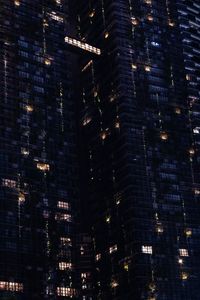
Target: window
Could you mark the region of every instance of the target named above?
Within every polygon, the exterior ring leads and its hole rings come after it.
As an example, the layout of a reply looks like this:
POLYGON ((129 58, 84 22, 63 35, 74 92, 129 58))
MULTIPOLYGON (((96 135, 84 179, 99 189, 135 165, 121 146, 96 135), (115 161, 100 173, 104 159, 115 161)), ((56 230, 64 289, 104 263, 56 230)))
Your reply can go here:
POLYGON ((60 221, 65 221, 72 222, 72 216, 70 214, 58 213, 55 215, 55 220, 60 221))
POLYGON ((76 294, 76 290, 72 288, 66 287, 57 287, 57 295, 59 296, 68 297, 75 296, 76 294))
POLYGON ((189 255, 188 250, 186 249, 179 249, 179 252, 180 256, 184 257, 188 257, 189 255))
POLYGON ((18 292, 22 292, 23 290, 23 285, 22 283, 12 282, 6 282, 0 281, 0 290, 9 291, 18 292))
POLYGON ((152 246, 142 246, 142 253, 149 254, 153 254, 153 251, 152 246))
POLYGON ((111 254, 117 251, 118 249, 117 245, 114 245, 109 248, 109 253, 111 254))
POLYGON ((60 238, 61 244, 61 246, 72 246, 72 243, 71 238, 66 237, 62 237, 60 238))
POLYGON ((72 270, 72 263, 64 262, 59 262, 59 269, 62 270, 72 270))
POLYGON ((101 254, 97 254, 95 257, 96 261, 99 261, 101 258, 101 254))
POLYGON ((43 163, 37 163, 37 168, 40 170, 45 172, 50 170, 50 168, 49 164, 43 163))
POLYGON ((6 179, 2 179, 2 186, 12 188, 16 188, 16 181, 14 180, 6 179))
POLYGON ((69 203, 61 201, 58 201, 57 207, 61 209, 69 209, 69 203))

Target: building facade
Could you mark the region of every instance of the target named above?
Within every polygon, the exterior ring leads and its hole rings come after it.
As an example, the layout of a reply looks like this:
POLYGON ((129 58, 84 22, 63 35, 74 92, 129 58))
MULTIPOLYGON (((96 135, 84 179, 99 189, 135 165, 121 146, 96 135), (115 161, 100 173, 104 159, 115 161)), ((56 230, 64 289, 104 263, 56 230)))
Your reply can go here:
POLYGON ((78 199, 77 176, 75 103, 73 89, 75 62, 74 55, 65 48, 65 35, 74 30, 71 22, 68 1, 56 0, 33 0, 0 0, 0 79, 1 83, 0 96, 1 100, 0 137, 0 218, 1 225, 0 244, 0 299, 60 299, 77 298, 77 284, 75 258, 75 245, 74 233, 76 229, 76 215, 78 199))
POLYGON ((82 85, 81 116, 82 136, 85 147, 85 159, 83 168, 88 170, 88 183, 84 184, 83 192, 86 209, 86 222, 90 224, 94 242, 96 293, 97 299, 195 300, 199 298, 200 266, 199 252, 200 248, 199 197, 199 89, 199 13, 200 9, 198 1, 116 0, 79 1, 79 38, 101 49, 101 56, 93 59, 83 58, 81 68, 82 85))
POLYGON ((200 49, 200 6, 197 0, 80 0, 71 2, 67 0, 0 0, 0 115, 0 299, 35 300, 79 299, 84 300, 100 299, 105 300, 199 300, 200 264, 200 205, 199 155, 200 117, 199 101, 200 63, 199 59, 200 49))

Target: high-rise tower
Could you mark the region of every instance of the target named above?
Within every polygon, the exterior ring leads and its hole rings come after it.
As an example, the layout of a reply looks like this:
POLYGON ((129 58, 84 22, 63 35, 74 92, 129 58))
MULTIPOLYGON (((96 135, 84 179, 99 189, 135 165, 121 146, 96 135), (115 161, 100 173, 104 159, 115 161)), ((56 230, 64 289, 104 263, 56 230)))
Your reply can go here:
POLYGON ((102 50, 100 57, 95 59, 82 59, 82 100, 81 104, 82 118, 81 122, 83 140, 86 145, 86 155, 88 167, 88 186, 83 188, 85 192, 86 220, 90 225, 93 233, 96 264, 96 289, 99 299, 197 300, 198 292, 200 260, 198 253, 200 249, 199 194, 199 131, 199 57, 199 5, 197 1, 117 0, 79 1, 80 39, 85 40, 102 50))
POLYGON ((0 218, 1 225, 0 244, 0 297, 14 295, 14 299, 61 299, 76 298, 76 281, 73 249, 74 245, 75 209, 78 197, 77 178, 75 105, 73 91, 73 75, 75 67, 74 57, 66 48, 64 39, 73 29, 70 19, 68 1, 58 0, 0 0, 0 80, 1 84, 0 95, 1 100, 0 135, 0 218))

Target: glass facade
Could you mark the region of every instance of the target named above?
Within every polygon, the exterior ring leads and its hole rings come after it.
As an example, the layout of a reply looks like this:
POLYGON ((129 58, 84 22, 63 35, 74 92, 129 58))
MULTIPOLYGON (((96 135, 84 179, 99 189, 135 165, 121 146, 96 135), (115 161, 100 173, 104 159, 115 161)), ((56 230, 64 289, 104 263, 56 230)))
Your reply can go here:
POLYGON ((200 7, 198 1, 116 0, 82 1, 79 6, 79 38, 88 42, 101 50, 101 56, 93 59, 82 58, 82 86, 81 115, 82 136, 85 144, 85 157, 88 173, 88 183, 86 186, 84 200, 90 214, 86 213, 86 221, 90 223, 94 242, 96 277, 96 295, 98 299, 194 300, 199 298, 198 293, 200 259, 198 254, 200 249, 199 204, 199 109, 199 20, 200 7))
POLYGON ((0 299, 35 300, 79 299, 84 300, 199 300, 200 264, 200 182, 199 178, 200 148, 200 110, 199 106, 200 86, 200 5, 198 0, 32 0, 0 0, 0 178, 0 299))
POLYGON ((75 64, 75 57, 66 50, 64 36, 74 30, 70 21, 68 1, 58 0, 54 1, 26 0, 0 0, 0 79, 1 83, 0 96, 1 100, 0 123, 0 218, 1 225, 0 234, 0 298, 13 295, 15 299, 50 299, 77 298, 77 280, 75 275, 74 236, 76 221, 76 208, 78 199, 77 176, 75 103, 74 98, 73 83, 75 64))

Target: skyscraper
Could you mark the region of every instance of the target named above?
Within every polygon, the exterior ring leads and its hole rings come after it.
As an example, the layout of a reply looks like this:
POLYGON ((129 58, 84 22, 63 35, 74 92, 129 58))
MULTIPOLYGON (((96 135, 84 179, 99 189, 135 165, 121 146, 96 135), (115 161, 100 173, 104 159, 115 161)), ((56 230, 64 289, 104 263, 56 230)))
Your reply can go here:
POLYGON ((82 58, 82 90, 81 111, 82 138, 85 145, 85 160, 82 168, 88 170, 88 184, 85 183, 83 190, 86 212, 86 222, 90 224, 94 241, 96 276, 96 294, 98 299, 194 300, 199 299, 200 265, 199 252, 200 248, 199 197, 200 193, 199 184, 199 48, 200 31, 199 6, 197 1, 119 0, 79 1, 79 38, 87 41, 101 50, 101 56, 93 59, 82 58))
POLYGON ((200 264, 200 210, 199 153, 200 117, 199 101, 200 63, 199 59, 200 49, 200 6, 197 0, 90 0, 86 1, 50 0, 0 0, 0 97, 1 101, 0 138, 0 299, 37 300, 77 299, 88 300, 98 299, 107 300, 199 300, 200 264))
POLYGON ((74 57, 66 48, 64 38, 67 33, 73 32, 73 25, 70 19, 69 6, 67 1, 58 0, 54 1, 28 0, 0 0, 0 77, 1 85, 0 94, 1 98, 0 137, 0 219, 1 223, 0 246, 0 298, 14 296, 14 299, 62 299, 72 297, 76 298, 76 281, 74 259, 74 233, 76 225, 74 213, 78 198, 77 177, 75 104, 73 90, 73 75, 76 63, 74 57))

